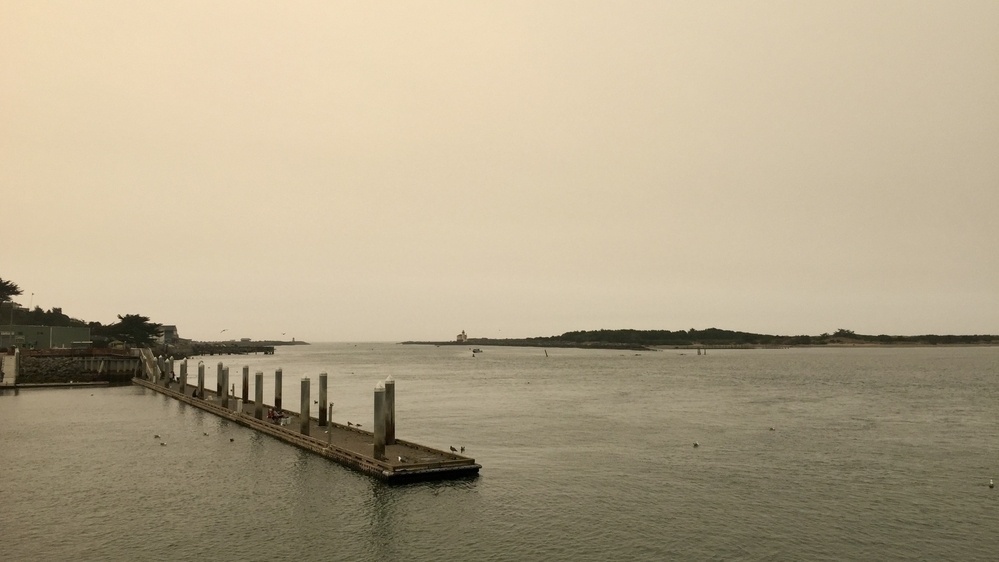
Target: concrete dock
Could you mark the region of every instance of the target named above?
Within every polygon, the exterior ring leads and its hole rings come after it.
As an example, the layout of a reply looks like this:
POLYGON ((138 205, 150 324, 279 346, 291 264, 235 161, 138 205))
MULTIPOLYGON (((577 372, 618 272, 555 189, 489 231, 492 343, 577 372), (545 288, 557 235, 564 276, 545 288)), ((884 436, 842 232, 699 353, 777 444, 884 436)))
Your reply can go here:
MULTIPOLYGON (((394 418, 390 420, 391 434, 386 442, 384 428, 381 434, 328 421, 324 417, 303 419, 299 413, 282 408, 285 417, 281 424, 259 415, 276 406, 263 403, 258 393, 256 397, 262 404, 259 409, 255 400, 245 400, 226 394, 220 396, 208 389, 203 390, 204 398, 191 397, 199 386, 186 383, 186 368, 181 382, 152 381, 144 378, 133 378, 134 383, 271 436, 279 440, 324 457, 344 466, 375 477, 389 483, 465 478, 477 476, 480 466, 474 459, 395 438, 394 418)), ((227 388, 227 379, 220 388, 227 388)))

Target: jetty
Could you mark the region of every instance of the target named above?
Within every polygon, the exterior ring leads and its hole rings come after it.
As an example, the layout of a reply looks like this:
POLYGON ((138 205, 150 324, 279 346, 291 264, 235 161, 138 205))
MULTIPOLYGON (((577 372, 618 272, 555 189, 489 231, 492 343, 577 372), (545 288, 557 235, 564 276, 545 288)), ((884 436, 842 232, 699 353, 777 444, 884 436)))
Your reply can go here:
POLYGON ((312 385, 310 378, 301 378, 301 406, 298 412, 282 407, 282 372, 279 368, 274 374, 274 400, 269 404, 263 401, 263 372, 257 371, 254 377, 254 397, 250 399, 249 367, 243 367, 241 394, 235 395, 235 384, 229 385, 229 369, 219 362, 216 390, 205 389, 204 362, 199 363, 196 382, 188 383, 187 361, 181 362, 179 377, 168 376, 173 370, 172 360, 154 358, 149 350, 142 350, 143 376, 134 378, 133 383, 262 433, 388 483, 406 483, 418 481, 469 478, 477 476, 481 467, 473 458, 395 438, 395 385, 391 378, 375 387, 372 430, 331 422, 327 410, 327 373, 320 374, 318 402, 321 406, 319 418, 309 416, 312 385))

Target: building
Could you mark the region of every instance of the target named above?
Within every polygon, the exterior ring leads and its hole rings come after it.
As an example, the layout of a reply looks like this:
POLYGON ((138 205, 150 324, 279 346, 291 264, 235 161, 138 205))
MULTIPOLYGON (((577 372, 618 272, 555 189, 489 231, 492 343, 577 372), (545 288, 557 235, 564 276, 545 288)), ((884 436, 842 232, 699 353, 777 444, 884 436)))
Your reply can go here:
POLYGON ((91 343, 91 329, 87 327, 70 327, 19 325, 0 325, 0 348, 8 348, 17 347, 29 349, 45 349, 58 348, 89 347, 91 343))
POLYGON ((456 336, 456 341, 460 343, 466 342, 468 338, 464 329, 461 333, 456 336))
POLYGON ((179 339, 177 327, 174 325, 161 325, 160 327, 161 335, 156 338, 156 341, 161 344, 172 345, 179 339))

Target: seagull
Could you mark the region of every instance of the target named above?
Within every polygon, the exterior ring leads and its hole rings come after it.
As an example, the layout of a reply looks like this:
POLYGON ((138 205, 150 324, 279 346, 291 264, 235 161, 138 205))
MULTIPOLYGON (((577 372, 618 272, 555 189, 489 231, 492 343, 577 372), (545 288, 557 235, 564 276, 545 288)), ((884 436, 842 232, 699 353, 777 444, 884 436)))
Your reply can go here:
POLYGON ((775 428, 774 427, 770 427, 769 430, 771 431, 775 431, 775 428))
POLYGON ((355 427, 359 428, 363 426, 362 425, 358 423, 359 424, 355 424, 355 427))
POLYGON ((162 446, 166 446, 166 443, 164 442, 160 442, 161 447, 162 446))
POLYGON ((990 479, 989 484, 989 489, 994 488, 994 483, 993 479, 990 479))
POLYGON ((348 421, 347 422, 348 427, 352 427, 354 424, 352 422, 348 421))
POLYGON ((220 334, 227 331, 227 329, 222 329, 220 332, 220 334))
POLYGON ((230 442, 233 442, 234 440, 234 438, 230 438, 230 442))
POLYGON ((314 404, 318 404, 318 400, 314 400, 314 404))
POLYGON ((209 434, 206 432, 203 433, 204 436, 208 436, 209 434))
POLYGON ((154 437, 156 439, 160 439, 160 435, 159 434, 155 434, 154 437))
POLYGON ((695 441, 693 444, 693 447, 699 447, 699 443, 695 441))
POLYGON ((405 458, 402 456, 397 456, 398 462, 403 463, 407 462, 405 458))
POLYGON ((449 447, 451 452, 457 452, 457 449, 455 447, 451 446, 449 447))
POLYGON ((463 446, 460 447, 460 452, 463 453, 464 453, 465 449, 465 447, 463 446))

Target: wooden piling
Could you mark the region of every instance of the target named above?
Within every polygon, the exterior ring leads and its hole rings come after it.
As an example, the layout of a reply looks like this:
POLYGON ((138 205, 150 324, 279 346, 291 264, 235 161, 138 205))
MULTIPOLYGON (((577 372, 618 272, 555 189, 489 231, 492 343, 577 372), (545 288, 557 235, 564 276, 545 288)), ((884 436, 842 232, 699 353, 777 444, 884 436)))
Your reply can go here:
POLYGON ((391 445, 395 444, 395 382, 390 374, 386 379, 384 384, 385 388, 385 441, 386 445, 391 445))
POLYGON ((263 379, 264 375, 262 371, 257 371, 255 374, 255 392, 254 413, 254 417, 259 420, 263 420, 263 379))
POLYGON ((220 385, 222 392, 217 395, 221 400, 221 405, 227 409, 229 406, 229 367, 223 367, 220 385))
POLYGON ((282 369, 278 368, 275 372, 274 406, 278 411, 282 411, 282 379, 283 373, 282 369))
POLYGON ((216 393, 216 397, 221 397, 226 389, 222 385, 222 378, 224 365, 221 361, 217 363, 217 367, 216 382, 217 386, 216 393))
POLYGON ((197 392, 198 398, 204 398, 205 376, 205 366, 203 361, 199 361, 198 366, 198 383, 197 392))
POLYGON ((380 381, 375 387, 374 392, 374 409, 373 432, 374 443, 373 444, 373 458, 380 460, 385 459, 385 447, 386 443, 385 436, 385 418, 385 385, 380 381))
POLYGON ((319 425, 325 427, 327 424, 327 386, 328 374, 324 372, 319 375, 319 396, 318 401, 320 405, 318 415, 319 425))
POLYGON ((242 366, 242 387, 241 396, 243 403, 248 403, 249 399, 249 366, 242 366))
POLYGON ((300 433, 307 436, 310 434, 310 418, 309 414, 310 410, 310 386, 311 380, 307 377, 303 377, 301 380, 301 405, 299 418, 300 420, 300 433))

